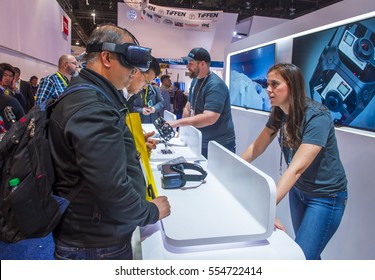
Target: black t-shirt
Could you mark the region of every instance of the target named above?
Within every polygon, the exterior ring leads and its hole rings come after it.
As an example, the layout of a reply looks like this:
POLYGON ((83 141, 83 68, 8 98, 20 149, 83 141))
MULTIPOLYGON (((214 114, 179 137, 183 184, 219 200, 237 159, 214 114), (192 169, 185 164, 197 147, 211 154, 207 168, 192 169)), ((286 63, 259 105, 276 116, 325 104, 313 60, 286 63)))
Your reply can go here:
POLYGON ((231 107, 228 87, 226 85, 223 80, 214 73, 209 74, 206 78, 198 79, 194 86, 191 105, 195 115, 203 113, 204 110, 215 112, 220 114, 219 119, 213 124, 199 129, 202 133, 202 141, 203 147, 207 147, 209 141, 213 140, 223 145, 229 144, 235 140, 235 136, 234 127, 231 114, 231 107))

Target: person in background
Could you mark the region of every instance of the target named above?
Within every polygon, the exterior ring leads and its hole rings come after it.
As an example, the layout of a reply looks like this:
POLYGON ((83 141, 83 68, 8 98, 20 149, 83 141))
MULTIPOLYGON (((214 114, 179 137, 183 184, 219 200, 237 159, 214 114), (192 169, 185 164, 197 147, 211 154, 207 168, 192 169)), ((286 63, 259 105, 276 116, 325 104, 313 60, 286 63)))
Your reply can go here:
POLYGON ((192 125, 200 130, 202 134, 202 155, 207 158, 208 154, 208 142, 214 140, 234 153, 236 148, 235 139, 235 133, 232 119, 229 92, 228 88, 222 79, 210 71, 210 67, 211 57, 207 50, 203 48, 193 48, 184 59, 188 61, 187 68, 189 72, 189 76, 193 79, 190 90, 191 102, 187 102, 181 119, 167 122, 174 128, 182 126, 192 125))
POLYGON ((174 113, 178 119, 182 118, 183 110, 186 105, 187 101, 188 98, 180 88, 180 84, 179 82, 175 82, 174 85, 176 88, 176 89, 173 102, 174 113))
MULTIPOLYGON (((138 95, 142 88, 144 88, 149 82, 154 80, 160 73, 160 67, 158 62, 156 58, 152 57, 152 60, 150 64, 150 68, 146 71, 142 72, 138 69, 134 72, 133 78, 128 86, 123 90, 127 99, 127 103, 126 104, 129 112, 135 112, 134 107, 134 102, 137 98, 138 95)), ((156 146, 159 142, 151 137, 155 134, 155 131, 151 131, 144 134, 144 137, 146 142, 146 146, 149 152, 153 149, 156 149, 156 146)))
POLYGON ((3 70, 2 87, 3 91, 5 94, 16 98, 19 103, 20 103, 24 111, 26 110, 27 106, 26 107, 26 102, 22 94, 17 88, 15 85, 15 73, 16 73, 13 66, 7 63, 1 63, 0 66, 3 70))
POLYGON ((95 28, 87 43, 87 67, 81 70, 78 77, 74 77, 69 86, 89 84, 98 86, 103 94, 94 89, 79 89, 61 99, 54 108, 49 121, 49 138, 56 176, 54 191, 63 196, 75 189, 82 188, 68 207, 60 223, 53 233, 55 244, 55 259, 132 259, 131 237, 136 227, 154 223, 170 214, 170 207, 167 197, 161 196, 146 202, 146 186, 132 134, 125 123, 125 99, 122 93, 123 88, 129 86, 135 71, 148 69, 151 61, 150 49, 139 46, 137 40, 128 30, 112 25, 103 25, 95 28))
POLYGON ((133 77, 129 85, 125 88, 124 89, 127 100, 128 100, 127 105, 131 107, 133 106, 134 99, 136 99, 138 94, 149 82, 154 80, 159 74, 160 76, 160 68, 159 63, 158 63, 156 58, 152 57, 152 62, 151 60, 150 66, 148 70, 143 72, 137 68, 134 72, 133 77))
MULTIPOLYGON (((4 89, 0 87, 0 134, 3 135, 6 131, 10 129, 11 125, 24 116, 24 112, 22 107, 21 105, 16 98, 5 94, 4 89)), ((4 71, 0 66, 0 80, 2 80, 4 72, 4 71)))
POLYGON ((34 75, 32 76, 31 76, 29 81, 31 85, 33 96, 35 101, 36 96, 36 93, 38 89, 38 77, 34 75))
MULTIPOLYGON (((289 202, 296 243, 301 247, 307 259, 319 259, 322 252, 340 224, 345 209, 347 198, 347 181, 345 172, 340 159, 334 127, 329 110, 323 105, 312 100, 306 96, 303 74, 299 68, 292 64, 277 64, 269 69, 267 77, 267 90, 272 106, 272 111, 266 126, 253 143, 249 145, 241 157, 250 163, 264 152, 269 145, 276 137, 279 131, 279 142, 288 167, 277 183, 277 205, 289 192, 289 202)), ((280 226, 276 223, 276 227, 280 226)))
MULTIPOLYGON (((163 111, 164 107, 164 100, 161 94, 159 87, 151 85, 151 80, 147 79, 150 77, 145 77, 146 84, 141 91, 136 94, 136 97, 133 102, 132 107, 132 111, 140 113, 141 121, 143 123, 152 123, 160 116, 163 111)), ((158 63, 156 59, 152 61, 157 67, 150 67, 150 71, 152 71, 153 81, 160 73, 160 68, 158 63), (158 68, 157 73, 153 69, 158 68)))
POLYGON ((68 85, 70 79, 78 74, 78 63, 76 59, 73 55, 65 54, 59 58, 58 65, 58 71, 41 79, 36 95, 36 99, 35 104, 40 104, 45 101, 49 99, 54 99, 58 98, 68 85))
POLYGON ((33 107, 35 102, 34 95, 32 91, 32 88, 30 83, 26 81, 20 79, 21 71, 18 67, 14 67, 15 73, 15 82, 14 80, 15 88, 17 89, 21 92, 24 97, 25 101, 26 101, 25 112, 26 113, 33 107))
MULTIPOLYGON (((169 75, 162 75, 160 79, 161 83, 160 89, 164 102, 164 110, 166 110, 170 112, 172 112, 170 92, 170 89, 172 85, 172 83, 169 75)), ((164 115, 162 112, 162 116, 164 115)))

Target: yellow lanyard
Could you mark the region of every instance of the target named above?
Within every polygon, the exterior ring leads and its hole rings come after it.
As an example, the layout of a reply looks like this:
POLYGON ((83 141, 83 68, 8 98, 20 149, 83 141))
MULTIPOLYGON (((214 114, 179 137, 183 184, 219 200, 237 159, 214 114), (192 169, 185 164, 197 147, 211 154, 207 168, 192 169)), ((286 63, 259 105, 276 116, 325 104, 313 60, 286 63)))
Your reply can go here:
POLYGON ((148 85, 145 90, 145 94, 143 98, 144 100, 144 105, 147 106, 147 101, 148 89, 148 85))
POLYGON ((5 93, 6 95, 10 95, 10 93, 9 89, 5 89, 5 93))
POLYGON ((67 82, 66 81, 62 75, 61 76, 60 72, 57 71, 56 73, 58 77, 59 77, 66 87, 68 86, 67 82))

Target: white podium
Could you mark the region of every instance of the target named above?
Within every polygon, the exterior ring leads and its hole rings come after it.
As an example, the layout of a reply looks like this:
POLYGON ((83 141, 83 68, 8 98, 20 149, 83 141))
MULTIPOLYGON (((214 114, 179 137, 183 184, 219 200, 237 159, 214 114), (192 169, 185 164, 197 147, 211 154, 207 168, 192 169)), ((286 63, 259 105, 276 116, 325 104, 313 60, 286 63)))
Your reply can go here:
MULTIPOLYGON (((167 195, 171 206, 171 215, 154 225, 140 228, 142 256, 143 259, 305 259, 302 251, 296 243, 285 233, 274 229, 276 190, 274 181, 270 177, 215 142, 209 142, 209 158, 205 167, 208 174, 205 183, 198 187, 184 190, 178 189, 161 189, 160 171, 154 170, 154 176, 157 184, 159 195, 167 195)), ((200 182, 189 182, 186 186, 198 185, 200 182)))

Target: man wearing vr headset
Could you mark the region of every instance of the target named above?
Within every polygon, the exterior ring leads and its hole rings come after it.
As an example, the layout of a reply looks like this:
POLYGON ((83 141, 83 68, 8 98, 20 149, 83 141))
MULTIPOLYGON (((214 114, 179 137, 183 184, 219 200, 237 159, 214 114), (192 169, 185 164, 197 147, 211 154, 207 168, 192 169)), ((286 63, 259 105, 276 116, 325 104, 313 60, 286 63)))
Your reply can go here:
POLYGON ((136 227, 154 223, 170 214, 170 206, 166 197, 158 197, 149 202, 145 198, 146 187, 132 135, 125 123, 125 100, 120 91, 130 83, 135 69, 147 70, 151 60, 150 49, 139 46, 135 38, 127 30, 111 25, 104 25, 95 29, 87 44, 87 67, 81 71, 78 77, 73 78, 68 88, 78 85, 96 85, 100 90, 84 88, 78 89, 59 100, 51 115, 49 126, 49 135, 56 176, 55 194, 66 197, 72 190, 81 189, 71 202, 60 223, 53 233, 55 242, 55 259, 132 259, 131 236, 136 227))

